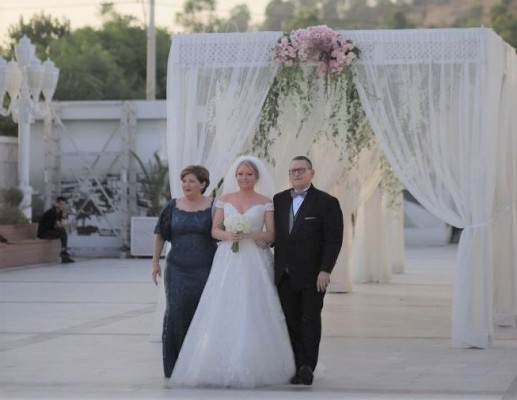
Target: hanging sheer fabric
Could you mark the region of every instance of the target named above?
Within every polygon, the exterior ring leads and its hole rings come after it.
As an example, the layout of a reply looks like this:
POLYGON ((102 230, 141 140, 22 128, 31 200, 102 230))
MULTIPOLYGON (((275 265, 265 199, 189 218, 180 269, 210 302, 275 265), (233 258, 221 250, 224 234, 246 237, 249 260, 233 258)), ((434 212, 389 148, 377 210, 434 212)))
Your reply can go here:
POLYGON ((359 156, 356 168, 352 169, 344 186, 343 191, 347 193, 347 209, 354 215, 353 238, 349 254, 350 262, 351 279, 353 283, 382 282, 387 282, 391 276, 389 269, 390 262, 387 257, 388 252, 386 237, 387 233, 381 208, 379 184, 382 178, 381 163, 381 153, 376 141, 373 146, 362 151, 359 156))
POLYGON ((167 99, 168 149, 172 197, 180 195, 179 173, 186 164, 203 164, 209 169, 211 176, 210 191, 218 183, 252 134, 262 106, 278 68, 271 60, 271 51, 280 33, 263 32, 251 35, 237 33, 176 35, 173 39, 168 68, 167 99))
POLYGON ((384 153, 404 185, 430 212, 451 225, 464 228, 458 250, 452 314, 452 346, 460 348, 475 347, 488 348, 493 340, 492 243, 491 232, 492 214, 497 168, 497 142, 494 138, 494 132, 498 132, 498 118, 500 106, 503 69, 504 42, 492 32, 486 29, 422 31, 403 32, 404 40, 399 32, 380 32, 358 66, 357 84, 361 100, 384 153))
POLYGON ((382 191, 381 206, 383 211, 384 221, 384 225, 386 233, 386 242, 388 264, 391 272, 395 274, 402 274, 405 270, 405 251, 404 228, 404 219, 403 196, 402 191, 393 197, 394 194, 382 191))
MULTIPOLYGON (((288 176, 288 171, 290 163, 293 157, 300 155, 309 155, 309 150, 319 137, 325 134, 325 120, 327 104, 323 96, 323 85, 319 84, 314 91, 311 101, 311 109, 309 115, 306 114, 299 100, 296 96, 291 96, 281 105, 282 109, 278 119, 278 127, 276 131, 270 133, 270 137, 275 140, 269 151, 269 155, 274 165, 274 175, 276 187, 280 190, 290 187, 288 176)), ((313 159, 315 171, 322 171, 322 167, 313 159)), ((334 176, 341 173, 341 170, 334 168, 329 172, 334 176)), ((316 179, 320 178, 320 173, 316 172, 316 179)), ((309 73, 306 68, 305 73, 309 73)), ((326 188, 319 187, 323 190, 326 188)), ((326 146, 323 142, 322 146, 326 146)))
POLYGON ((345 208, 353 217, 352 238, 348 255, 349 259, 351 280, 354 283, 361 283, 378 281, 374 279, 378 271, 385 269, 383 264, 388 262, 379 263, 373 258, 367 255, 373 251, 380 255, 386 255, 387 251, 386 247, 387 243, 384 239, 385 233, 382 214, 376 212, 369 215, 370 223, 365 223, 364 206, 376 191, 379 186, 382 177, 381 164, 381 152, 376 142, 369 148, 365 148, 359 155, 356 166, 347 173, 347 178, 342 187, 342 192, 346 193, 345 208))
POLYGON ((391 266, 387 246, 387 233, 385 228, 383 210, 381 202, 382 193, 378 185, 366 201, 362 203, 358 210, 355 227, 351 264, 352 266, 352 281, 355 283, 365 283, 369 282, 380 283, 387 283, 391 278, 391 266), (369 247, 367 243, 375 243, 376 247, 369 247))
MULTIPOLYGON (((381 178, 380 163, 380 150, 376 144, 362 151, 356 163, 351 165, 347 151, 346 134, 347 128, 345 120, 339 127, 339 135, 333 136, 329 124, 330 106, 339 93, 325 90, 324 80, 320 79, 313 83, 310 113, 306 114, 302 106, 294 95, 283 106, 279 117, 278 132, 272 133, 275 140, 269 153, 275 164, 275 179, 278 189, 289 187, 287 170, 292 157, 299 155, 307 155, 312 161, 316 172, 313 182, 315 186, 334 195, 340 202, 344 217, 344 236, 342 250, 333 271, 330 292, 348 292, 352 290, 352 283, 350 269, 350 260, 352 256, 352 216, 362 202, 366 201, 378 185, 381 178)), ((379 236, 375 234, 363 236, 360 240, 367 240, 367 244, 361 247, 361 251, 368 251, 374 247, 384 254, 386 242, 376 240, 379 236)), ((382 225, 383 219, 372 222, 371 229, 375 224, 382 225)), ((356 267, 360 269, 371 267, 360 263, 356 267)), ((403 237, 403 231, 393 233, 398 237, 403 237)), ((366 125, 360 129, 369 129, 366 125)), ((306 68, 305 73, 310 73, 306 68)), ((374 233, 379 229, 374 228, 374 233)))
POLYGON ((492 232, 495 238, 493 255, 494 275, 494 319, 496 324, 502 326, 516 326, 517 322, 517 247, 516 194, 517 173, 516 168, 517 140, 517 115, 514 110, 517 102, 517 62, 514 50, 508 45, 505 50, 504 83, 501 99, 501 105, 499 117, 498 148, 498 168, 492 232))

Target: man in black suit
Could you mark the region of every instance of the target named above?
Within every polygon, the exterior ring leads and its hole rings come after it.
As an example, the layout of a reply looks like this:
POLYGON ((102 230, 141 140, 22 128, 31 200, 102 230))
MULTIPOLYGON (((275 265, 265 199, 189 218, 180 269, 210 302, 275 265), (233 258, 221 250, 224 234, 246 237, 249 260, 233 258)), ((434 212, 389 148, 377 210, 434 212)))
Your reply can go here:
POLYGON ((338 200, 330 195, 315 188, 311 183, 314 176, 311 160, 304 156, 297 156, 290 162, 289 177, 293 188, 274 195, 275 221, 275 282, 277 286, 281 303, 285 314, 297 369, 296 375, 291 379, 291 383, 311 385, 313 380, 313 372, 317 364, 321 334, 321 313, 325 293, 330 280, 330 274, 335 264, 342 245, 343 231, 343 217, 338 200))

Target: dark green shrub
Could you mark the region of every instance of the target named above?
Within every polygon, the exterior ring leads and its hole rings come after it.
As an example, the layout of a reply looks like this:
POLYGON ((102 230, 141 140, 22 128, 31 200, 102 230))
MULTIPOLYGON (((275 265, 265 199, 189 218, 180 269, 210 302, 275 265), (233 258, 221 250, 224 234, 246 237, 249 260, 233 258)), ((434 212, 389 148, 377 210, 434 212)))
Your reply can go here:
POLYGON ((23 200, 23 192, 19 188, 13 187, 6 190, 3 195, 3 199, 4 207, 0 207, 0 224, 7 225, 17 225, 28 224, 30 221, 26 217, 22 211, 18 208, 23 200))
POLYGON ((11 187, 5 191, 3 196, 4 202, 5 203, 7 207, 19 207, 19 206, 23 200, 23 193, 19 188, 15 187, 11 187))
POLYGON ((4 208, 0 208, 0 225, 18 225, 27 224, 30 222, 26 217, 22 211, 16 207, 6 207, 4 208))

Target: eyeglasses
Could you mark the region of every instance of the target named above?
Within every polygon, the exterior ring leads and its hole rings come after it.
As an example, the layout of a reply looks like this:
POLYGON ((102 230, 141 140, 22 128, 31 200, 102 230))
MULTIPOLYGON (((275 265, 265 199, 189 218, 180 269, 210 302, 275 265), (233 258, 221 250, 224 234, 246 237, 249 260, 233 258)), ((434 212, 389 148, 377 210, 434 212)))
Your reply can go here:
POLYGON ((302 175, 306 172, 307 168, 297 168, 293 169, 288 169, 289 175, 302 175))

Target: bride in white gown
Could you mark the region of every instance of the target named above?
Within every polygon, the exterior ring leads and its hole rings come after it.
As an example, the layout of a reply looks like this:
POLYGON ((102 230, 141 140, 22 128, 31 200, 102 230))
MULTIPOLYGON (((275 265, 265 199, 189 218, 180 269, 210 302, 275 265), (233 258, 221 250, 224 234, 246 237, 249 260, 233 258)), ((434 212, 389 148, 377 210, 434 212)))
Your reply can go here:
POLYGON ((194 386, 210 385, 249 388, 266 385, 287 383, 295 373, 294 358, 283 313, 273 278, 273 257, 269 246, 261 248, 274 240, 273 205, 271 199, 256 192, 259 181, 264 193, 271 195, 274 187, 272 178, 260 160, 251 156, 242 156, 235 162, 226 176, 223 196, 217 201, 213 221, 212 236, 220 240, 209 277, 190 327, 184 341, 171 378, 173 383, 194 386), (249 233, 234 233, 224 229, 224 219, 235 214, 245 217, 251 228, 249 233), (234 252, 231 245, 235 242, 239 243, 238 251, 234 252))

